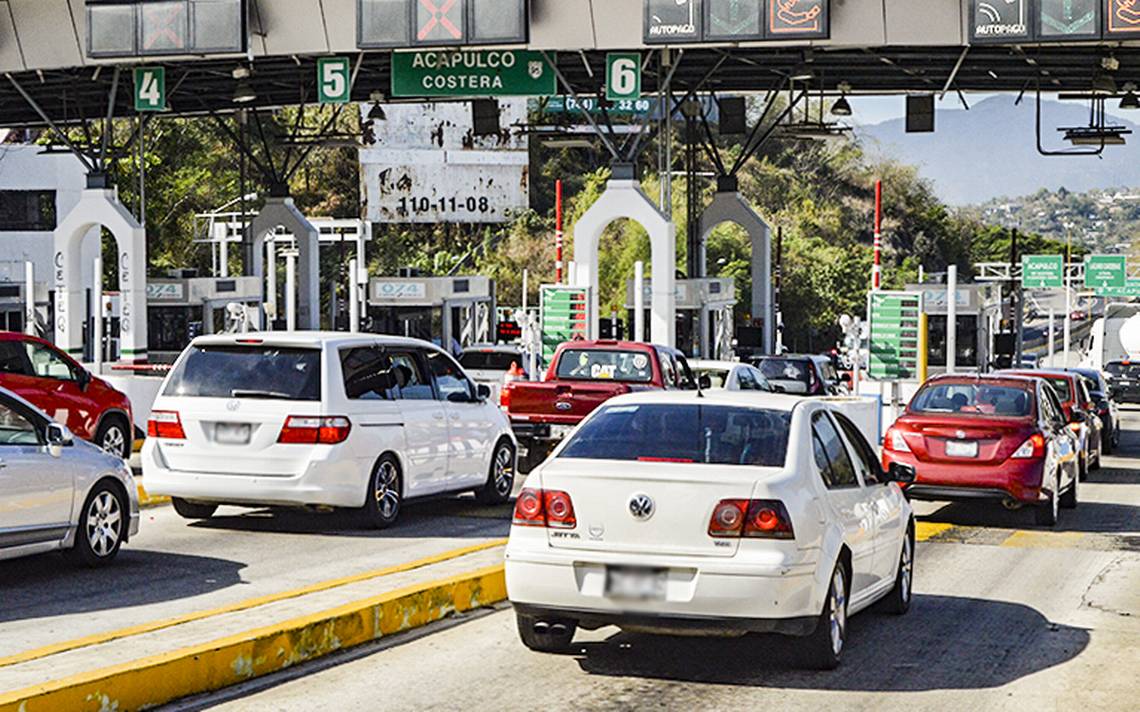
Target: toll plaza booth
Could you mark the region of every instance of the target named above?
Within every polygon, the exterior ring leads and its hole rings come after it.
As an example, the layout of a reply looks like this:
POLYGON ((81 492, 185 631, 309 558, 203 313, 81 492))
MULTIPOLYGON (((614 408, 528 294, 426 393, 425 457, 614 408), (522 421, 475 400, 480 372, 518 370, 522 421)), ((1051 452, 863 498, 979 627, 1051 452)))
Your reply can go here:
MULTIPOLYGON (((999 330, 1002 312, 1001 288, 999 284, 962 284, 956 288, 956 372, 987 372, 994 357, 994 340, 999 330)), ((928 375, 933 376, 946 372, 946 351, 948 292, 944 285, 927 284, 906 286, 907 291, 923 293, 923 311, 927 315, 928 375)))
POLYGON ((495 340, 496 315, 495 286, 493 279, 483 276, 449 276, 445 277, 378 277, 370 280, 368 294, 366 330, 376 333, 404 336, 437 342, 453 351, 456 343, 460 349, 475 343, 489 343, 495 340))
POLYGON ((198 277, 194 271, 186 270, 169 278, 151 279, 147 284, 148 328, 148 350, 151 362, 172 363, 193 338, 199 335, 226 332, 229 320, 228 306, 235 303, 251 307, 258 307, 263 299, 262 280, 255 276, 237 277, 198 277))
POLYGON ((24 331, 25 322, 26 306, 24 297, 25 285, 21 283, 0 281, 0 331, 20 332, 24 331))
MULTIPOLYGON (((734 356, 734 307, 736 303, 735 283, 733 278, 676 279, 676 347, 692 358, 727 360, 734 356)), ((630 326, 634 323, 634 280, 628 280, 627 285, 626 307, 630 326)), ((651 304, 651 279, 645 279, 643 287, 644 296, 643 305, 651 304)), ((645 323, 649 324, 649 311, 648 306, 645 310, 645 323)))

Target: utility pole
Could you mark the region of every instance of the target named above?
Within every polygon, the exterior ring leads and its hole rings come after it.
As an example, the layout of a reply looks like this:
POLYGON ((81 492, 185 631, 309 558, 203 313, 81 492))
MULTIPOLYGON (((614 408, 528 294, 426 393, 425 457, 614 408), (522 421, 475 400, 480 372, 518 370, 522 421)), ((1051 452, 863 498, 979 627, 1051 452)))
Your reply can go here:
POLYGON ((875 291, 881 289, 881 249, 882 245, 881 238, 882 192, 882 180, 877 180, 875 186, 875 204, 874 227, 873 255, 872 278, 872 290, 875 291))
MULTIPOLYGON (((1013 314, 1016 337, 1015 352, 1015 367, 1022 367, 1024 326, 1023 320, 1024 306, 1024 293, 1023 280, 1018 280, 1014 288, 1016 296, 1016 307, 1013 314)), ((1019 258, 1018 241, 1018 228, 1014 227, 1011 234, 1011 250, 1012 254, 1011 269, 1016 265, 1019 258)))

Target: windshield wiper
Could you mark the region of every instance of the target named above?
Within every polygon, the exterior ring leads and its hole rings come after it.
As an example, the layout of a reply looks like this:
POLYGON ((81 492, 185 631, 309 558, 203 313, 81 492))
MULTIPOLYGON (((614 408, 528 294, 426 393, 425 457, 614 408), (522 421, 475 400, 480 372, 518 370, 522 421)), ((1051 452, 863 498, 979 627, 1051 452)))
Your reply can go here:
POLYGON ((293 399, 292 395, 287 393, 267 390, 255 390, 233 389, 231 392, 231 397, 238 398, 242 397, 253 398, 265 398, 288 399, 293 399))

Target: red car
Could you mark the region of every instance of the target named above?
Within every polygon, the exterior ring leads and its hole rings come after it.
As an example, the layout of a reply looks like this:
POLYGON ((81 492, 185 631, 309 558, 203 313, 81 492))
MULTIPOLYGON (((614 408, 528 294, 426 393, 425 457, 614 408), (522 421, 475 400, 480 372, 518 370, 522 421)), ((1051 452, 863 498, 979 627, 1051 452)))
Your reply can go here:
POLYGON ((1103 433, 1103 425, 1096 413, 1096 407, 1084 381, 1077 372, 1044 370, 1017 370, 1009 369, 997 373, 1043 379, 1052 386, 1061 402, 1066 421, 1070 423, 1070 427, 1078 436, 1080 447, 1080 481, 1086 481, 1089 470, 1098 470, 1101 465, 1104 438, 1103 433))
POLYGON ((1055 525, 1059 508, 1076 508, 1079 458, 1077 435, 1069 428, 1056 393, 1041 380, 1012 376, 949 376, 934 377, 925 383, 884 437, 882 462, 885 469, 898 462, 915 468, 915 481, 904 488, 910 498, 936 500, 990 499, 1000 501, 1009 509, 1035 504, 1037 524, 1055 525))
POLYGON ((127 396, 93 375, 73 359, 48 342, 32 336, 13 332, 0 332, 0 386, 17 394, 41 409, 58 422, 63 423, 76 435, 126 459, 130 457, 134 434, 130 403, 127 396))

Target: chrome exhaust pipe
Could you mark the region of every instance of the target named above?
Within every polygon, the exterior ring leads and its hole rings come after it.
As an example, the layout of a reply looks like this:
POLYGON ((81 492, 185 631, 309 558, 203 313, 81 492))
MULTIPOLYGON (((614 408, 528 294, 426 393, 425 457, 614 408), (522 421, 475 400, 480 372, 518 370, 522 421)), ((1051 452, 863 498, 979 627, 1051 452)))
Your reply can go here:
POLYGON ((549 630, 551 634, 558 635, 565 635, 568 631, 567 627, 563 624, 559 623, 554 623, 549 626, 549 630))
POLYGON ((1007 511, 1019 511, 1025 504, 1010 497, 1007 497, 1001 501, 1003 506, 1007 511))
POLYGON ((539 621, 534 624, 533 628, 535 633, 544 634, 550 632, 551 628, 550 624, 544 621, 539 621))

